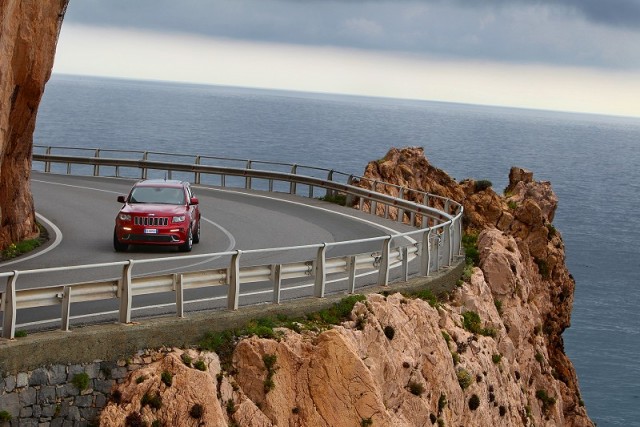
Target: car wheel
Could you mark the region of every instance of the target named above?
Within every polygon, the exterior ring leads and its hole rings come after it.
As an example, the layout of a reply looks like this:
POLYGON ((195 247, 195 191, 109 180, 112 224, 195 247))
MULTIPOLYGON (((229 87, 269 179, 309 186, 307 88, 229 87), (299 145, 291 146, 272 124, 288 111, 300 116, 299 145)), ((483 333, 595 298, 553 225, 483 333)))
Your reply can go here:
POLYGON ((189 252, 192 250, 193 238, 191 228, 189 228, 188 231, 187 239, 186 239, 185 243, 179 246, 179 250, 182 252, 189 252))
POLYGON ((200 240, 201 224, 201 220, 198 220, 195 233, 193 236, 193 243, 197 244, 200 240))
POLYGON ((123 252, 127 250, 129 245, 124 243, 122 243, 118 240, 116 232, 114 228, 113 243, 113 245, 116 252, 123 252))

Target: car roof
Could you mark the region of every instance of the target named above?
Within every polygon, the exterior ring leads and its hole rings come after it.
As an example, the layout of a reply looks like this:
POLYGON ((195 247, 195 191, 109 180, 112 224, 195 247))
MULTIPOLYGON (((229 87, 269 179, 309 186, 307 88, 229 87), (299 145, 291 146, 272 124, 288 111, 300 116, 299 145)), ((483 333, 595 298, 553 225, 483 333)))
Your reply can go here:
POLYGON ((177 180, 155 179, 149 179, 147 180, 143 180, 136 183, 135 186, 139 186, 162 187, 178 187, 182 188, 184 186, 188 186, 187 182, 177 180))

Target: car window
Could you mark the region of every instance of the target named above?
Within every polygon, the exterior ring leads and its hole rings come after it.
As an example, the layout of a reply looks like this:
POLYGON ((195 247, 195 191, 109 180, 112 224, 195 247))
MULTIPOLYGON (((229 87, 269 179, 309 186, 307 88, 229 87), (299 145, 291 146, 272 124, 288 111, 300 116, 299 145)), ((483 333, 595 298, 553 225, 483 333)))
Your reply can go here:
POLYGON ((132 190, 129 200, 129 203, 144 203, 167 204, 185 204, 184 191, 180 188, 154 187, 137 187, 132 190))

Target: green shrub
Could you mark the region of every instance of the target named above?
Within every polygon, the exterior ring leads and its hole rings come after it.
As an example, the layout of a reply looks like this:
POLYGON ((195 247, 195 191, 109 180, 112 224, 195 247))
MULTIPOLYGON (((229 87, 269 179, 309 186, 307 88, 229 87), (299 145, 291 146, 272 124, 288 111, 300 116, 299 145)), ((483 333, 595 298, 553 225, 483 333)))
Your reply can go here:
POLYGON ((200 359, 193 364, 194 368, 195 368, 200 371, 206 371, 207 369, 207 367, 204 361, 205 360, 200 359))
POLYGON ((497 335, 497 331, 492 328, 482 328, 480 316, 476 312, 472 311, 467 311, 462 314, 463 318, 463 326, 466 330, 475 334, 479 334, 485 336, 489 336, 494 337, 497 335))
POLYGON ((158 420, 154 420, 151 425, 153 427, 163 427, 164 425, 162 421, 158 420))
POLYGON ((494 304, 499 315, 502 315, 503 313, 503 304, 501 300, 497 299, 495 299, 494 302, 494 304))
POLYGON ((355 304, 366 299, 365 295, 351 295, 344 298, 330 308, 322 310, 308 317, 312 320, 320 321, 326 324, 335 325, 339 324, 349 318, 355 304))
POLYGON ((478 313, 474 311, 467 311, 462 314, 463 320, 463 327, 468 331, 474 333, 480 333, 481 329, 481 321, 480 317, 478 313))
POLYGON ((146 380, 148 378, 144 375, 140 375, 142 376, 138 376, 136 380, 136 384, 140 384, 146 380))
POLYGON ((550 223, 549 222, 546 226, 548 230, 548 238, 550 239, 554 237, 557 233, 557 231, 554 225, 550 223))
POLYGON ((31 251, 40 246, 41 243, 39 239, 29 239, 11 244, 0 253, 2 259, 8 260, 9 259, 15 258, 23 254, 31 251))
POLYGON ((236 411, 235 402, 232 400, 234 399, 229 399, 226 404, 226 410, 228 415, 233 415, 236 411))
POLYGON ((125 426, 128 427, 146 427, 147 423, 143 420, 141 414, 138 412, 133 412, 129 414, 128 414, 126 418, 125 419, 125 426))
POLYGON ((436 308, 440 306, 440 302, 438 300, 437 296, 429 289, 424 289, 426 290, 421 290, 415 293, 416 297, 425 301, 429 303, 430 306, 436 308))
POLYGON ((192 362, 192 358, 187 353, 183 353, 181 356, 181 360, 182 360, 184 364, 190 367, 192 362))
POLYGON ((545 359, 544 358, 543 354, 539 352, 538 351, 535 355, 535 359, 538 363, 542 365, 543 364, 545 359))
POLYGON ((515 210, 517 207, 518 206, 516 201, 511 200, 507 202, 508 208, 511 210, 515 210))
POLYGON ((449 334, 445 331, 441 331, 442 335, 444 339, 447 344, 451 341, 451 338, 449 334))
POLYGON ((548 279, 550 276, 550 271, 547 262, 543 259, 535 258, 534 260, 538 267, 539 272, 543 279, 548 279))
POLYGON ((479 253, 477 244, 478 234, 464 234, 462 238, 462 243, 465 250, 466 262, 471 265, 475 266, 479 266, 479 253))
POLYGON ((454 365, 455 366, 459 364, 460 362, 460 355, 456 352, 451 352, 452 358, 454 365))
POLYGON ((456 373, 457 377, 460 387, 464 390, 470 386, 473 382, 473 378, 469 372, 462 368, 459 368, 456 373))
POLYGON ((498 354, 493 354, 492 356, 492 360, 494 364, 499 364, 502 358, 502 355, 498 354))
POLYGON ((468 407, 469 405, 470 410, 475 411, 480 405, 480 401, 479 397, 475 394, 473 394, 470 398, 468 402, 468 407))
POLYGON ((8 422, 12 420, 12 416, 8 411, 4 410, 0 411, 0 422, 8 422))
POLYGON ((171 373, 167 371, 163 371, 161 374, 161 381, 168 387, 170 387, 172 384, 172 375, 171 373))
POLYGON ((28 335, 27 331, 23 330, 17 330, 19 331, 15 331, 14 336, 16 338, 20 338, 27 337, 28 335))
POLYGON ((204 409, 202 405, 197 403, 193 405, 189 411, 189 414, 192 418, 197 419, 201 419, 204 414, 204 409))
POLYGON ((442 393, 441 393, 439 398, 438 401, 438 414, 441 414, 442 412, 446 407, 448 403, 446 396, 446 394, 442 393))
POLYGON ((345 206, 347 197, 346 198, 346 194, 336 193, 332 195, 328 194, 322 197, 320 197, 317 199, 324 201, 337 204, 340 205, 345 206))
POLYGON ((556 403, 556 399, 555 398, 548 395, 547 391, 543 389, 540 389, 536 391, 536 398, 538 399, 542 402, 543 406, 542 408, 544 412, 548 412, 549 409, 556 403))
POLYGON ((73 376, 72 380, 72 384, 80 391, 86 390, 88 387, 90 383, 90 379, 88 374, 84 372, 80 373, 78 373, 73 376))
POLYGON ((389 326, 385 326, 384 331, 385 336, 390 340, 392 340, 393 339, 395 334, 395 328, 394 330, 393 326, 387 325, 389 326))
POLYGON ((373 425, 373 422, 371 418, 368 418, 364 419, 364 417, 361 421, 361 427, 368 427, 373 425))
POLYGON ((278 369, 276 365, 277 361, 277 354, 266 354, 262 357, 264 365, 267 371, 267 375, 265 379, 263 384, 265 393, 267 393, 275 388, 275 384, 273 380, 273 377, 278 369))
POLYGON ((475 190, 476 192, 483 191, 491 187, 492 187, 492 182, 488 180, 479 180, 475 182, 475 190))
POLYGON ((145 406, 147 405, 152 408, 157 410, 161 408, 162 406, 162 399, 160 395, 156 393, 152 394, 147 393, 146 393, 142 396, 141 401, 141 406, 145 406))
POLYGON ((423 385, 419 383, 414 381, 410 381, 409 385, 409 390, 413 395, 420 396, 424 393, 425 389, 423 385))

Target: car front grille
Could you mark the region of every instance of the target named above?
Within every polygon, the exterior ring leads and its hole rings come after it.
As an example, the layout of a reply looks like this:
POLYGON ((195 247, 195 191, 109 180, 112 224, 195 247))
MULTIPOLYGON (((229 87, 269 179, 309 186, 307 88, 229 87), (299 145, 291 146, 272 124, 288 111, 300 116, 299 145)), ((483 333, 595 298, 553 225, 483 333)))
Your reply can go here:
POLYGON ((169 219, 168 217, 134 217, 134 225, 151 226, 164 226, 168 225, 169 219))
POLYGON ((178 241, 177 238, 171 235, 156 235, 134 234, 126 236, 125 240, 132 242, 138 242, 161 243, 170 243, 178 241))

